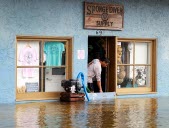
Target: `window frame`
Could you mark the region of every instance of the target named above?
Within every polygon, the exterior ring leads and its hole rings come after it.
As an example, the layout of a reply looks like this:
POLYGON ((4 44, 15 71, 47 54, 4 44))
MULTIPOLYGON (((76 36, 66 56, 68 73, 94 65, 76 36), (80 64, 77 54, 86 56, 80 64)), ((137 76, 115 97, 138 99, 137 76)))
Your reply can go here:
MULTIPOLYGON (((16 61, 15 66, 16 72, 15 76, 16 76, 15 80, 16 80, 15 84, 16 92, 16 101, 33 100, 44 100, 55 99, 59 99, 60 97, 60 92, 40 92, 22 93, 18 93, 17 90, 17 69, 19 68, 30 67, 28 66, 18 66, 17 63, 17 51, 18 53, 17 45, 19 41, 26 41, 28 42, 33 41, 37 41, 42 43, 43 44, 48 41, 57 41, 64 42, 66 49, 66 55, 65 66, 58 66, 59 67, 65 67, 65 71, 66 79, 68 79, 72 78, 72 46, 73 48, 72 44, 73 38, 71 37, 66 37, 44 36, 25 36, 17 35, 15 40, 16 48, 15 63, 16 61)), ((49 66, 44 66, 40 65, 38 66, 31 66, 31 68, 39 68, 43 69, 49 66)), ((41 79, 41 83, 43 83, 43 79, 41 79)), ((53 66, 56 67, 58 67, 57 66, 53 66)), ((38 85, 41 86, 43 85, 38 85)))
MULTIPOLYGON (((157 43, 157 39, 155 38, 126 38, 118 37, 116 43, 116 57, 117 55, 117 48, 118 42, 127 42, 138 43, 136 42, 141 43, 141 42, 146 43, 152 43, 151 53, 150 57, 151 55, 151 63, 149 64, 141 64, 143 66, 149 66, 151 67, 151 71, 150 75, 151 74, 150 78, 151 84, 152 85, 151 88, 146 87, 138 88, 118 88, 117 85, 117 72, 116 73, 116 83, 115 88, 117 96, 118 95, 135 94, 139 94, 156 93, 157 91, 156 78, 156 74, 157 66, 156 68, 157 62, 157 47, 156 49, 157 43)), ((117 57, 116 60, 116 72, 117 70, 117 67, 122 65, 123 66, 139 66, 140 64, 117 64, 117 57)), ((135 50, 134 53, 135 55, 135 50)))

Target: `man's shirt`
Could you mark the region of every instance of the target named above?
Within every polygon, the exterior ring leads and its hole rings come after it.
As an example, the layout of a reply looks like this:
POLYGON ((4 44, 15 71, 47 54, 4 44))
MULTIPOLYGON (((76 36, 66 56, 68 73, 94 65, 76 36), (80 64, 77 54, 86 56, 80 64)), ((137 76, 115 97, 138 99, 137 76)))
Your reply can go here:
POLYGON ((96 78, 97 81, 101 81, 101 64, 99 60, 100 59, 94 59, 93 61, 88 64, 88 78, 87 82, 89 83, 93 83, 93 79, 92 81, 93 77, 97 77, 96 78))

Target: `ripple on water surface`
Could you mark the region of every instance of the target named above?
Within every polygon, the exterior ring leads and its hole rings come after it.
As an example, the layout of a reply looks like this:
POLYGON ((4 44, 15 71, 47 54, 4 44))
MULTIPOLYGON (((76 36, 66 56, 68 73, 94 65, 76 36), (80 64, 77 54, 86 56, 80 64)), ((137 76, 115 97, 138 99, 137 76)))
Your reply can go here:
POLYGON ((81 128, 89 127, 104 128, 114 127, 119 128, 151 128, 162 127, 160 128, 168 127, 169 123, 168 121, 169 117, 169 106, 168 97, 161 98, 122 98, 104 101, 79 102, 41 102, 21 104, 11 105, 0 105, 0 127, 23 127, 28 128, 26 127, 33 128, 46 127, 81 128))

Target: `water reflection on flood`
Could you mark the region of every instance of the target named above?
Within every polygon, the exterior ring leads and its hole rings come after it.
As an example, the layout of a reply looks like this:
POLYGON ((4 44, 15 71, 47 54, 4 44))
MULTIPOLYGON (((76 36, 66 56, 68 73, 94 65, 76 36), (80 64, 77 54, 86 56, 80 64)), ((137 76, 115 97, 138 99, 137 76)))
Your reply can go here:
MULTIPOLYGON (((168 98, 130 98, 126 99, 117 99, 106 101, 79 102, 39 102, 33 103, 19 104, 15 105, 14 116, 6 116, 15 122, 13 127, 38 128, 46 127, 49 128, 55 127, 58 128, 83 128, 87 127, 96 128, 108 128, 112 127, 121 128, 155 128, 159 127, 163 128, 168 127, 169 123, 168 124, 169 114, 169 105, 168 98)), ((10 110, 3 113, 6 113, 6 115, 11 114, 10 110)), ((8 126, 7 121, 6 124, 3 124, 3 127, 8 126)), ((0 115, 0 119, 5 119, 0 115)), ((0 109, 0 113, 3 111, 0 109)))

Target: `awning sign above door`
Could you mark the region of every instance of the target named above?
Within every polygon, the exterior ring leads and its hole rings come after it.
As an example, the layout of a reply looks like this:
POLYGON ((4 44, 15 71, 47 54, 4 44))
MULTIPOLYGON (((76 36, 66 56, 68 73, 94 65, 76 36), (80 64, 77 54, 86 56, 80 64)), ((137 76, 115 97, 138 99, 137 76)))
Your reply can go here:
POLYGON ((122 30, 123 28, 124 10, 124 9, 122 5, 112 4, 95 3, 91 2, 85 2, 84 6, 85 12, 84 10, 85 15, 84 20, 84 28, 89 29, 97 29, 114 30, 122 30))

